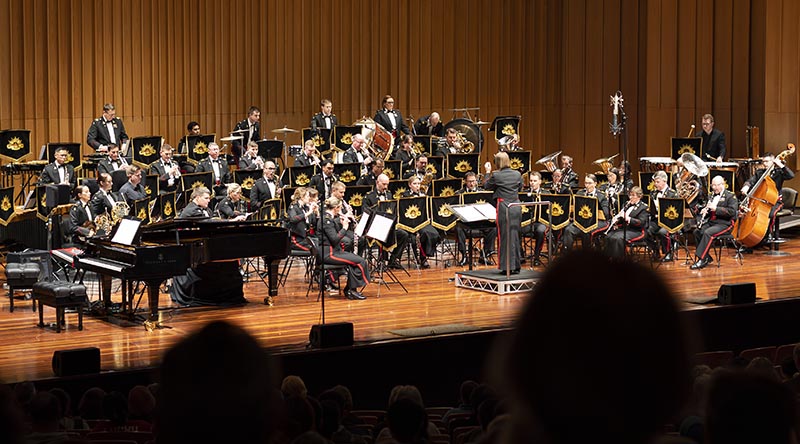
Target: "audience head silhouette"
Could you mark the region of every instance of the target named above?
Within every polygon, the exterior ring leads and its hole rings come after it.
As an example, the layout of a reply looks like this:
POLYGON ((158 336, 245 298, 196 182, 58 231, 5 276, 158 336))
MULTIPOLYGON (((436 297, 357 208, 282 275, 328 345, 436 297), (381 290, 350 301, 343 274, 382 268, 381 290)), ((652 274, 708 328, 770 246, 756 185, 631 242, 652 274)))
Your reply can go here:
POLYGON ((690 356, 687 334, 679 319, 677 303, 660 277, 652 270, 627 261, 610 261, 599 253, 582 251, 570 253, 554 263, 538 283, 521 314, 514 334, 503 359, 504 367, 500 376, 514 404, 518 432, 537 435, 549 442, 560 443, 610 442, 623 443, 644 442, 658 431, 681 406, 690 388, 690 356))

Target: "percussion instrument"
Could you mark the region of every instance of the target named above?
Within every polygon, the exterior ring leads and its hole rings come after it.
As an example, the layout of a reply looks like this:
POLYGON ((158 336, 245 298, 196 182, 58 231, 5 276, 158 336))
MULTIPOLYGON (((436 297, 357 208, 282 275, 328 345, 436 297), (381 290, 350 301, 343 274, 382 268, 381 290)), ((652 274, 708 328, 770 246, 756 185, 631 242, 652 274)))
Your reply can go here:
POLYGON ((736 174, 736 180, 738 184, 743 184, 750 178, 755 175, 757 169, 762 165, 762 159, 738 158, 730 158, 729 161, 737 163, 739 167, 736 174))
POLYGON ((473 123, 476 125, 486 125, 490 123, 491 122, 487 122, 480 120, 476 122, 473 123))
POLYGON ((270 132, 282 134, 293 133, 298 133, 299 131, 294 129, 288 128, 284 126, 283 128, 274 129, 270 132))
POLYGON ((640 157, 640 171, 645 172, 653 172, 660 171, 671 172, 676 163, 674 159, 667 157, 640 157))
POLYGON ((463 118, 460 118, 449 121, 444 127, 445 131, 450 128, 454 128, 458 132, 466 139, 474 145, 474 152, 478 152, 482 149, 483 135, 479 126, 470 119, 463 118))
POLYGON ((227 136, 229 137, 224 137, 220 138, 220 141, 225 142, 235 141, 237 140, 241 140, 244 138, 241 136, 227 136))
POLYGON ((391 153, 394 146, 394 136, 381 125, 376 122, 372 119, 367 117, 362 117, 353 124, 357 126, 362 126, 362 135, 365 139, 367 144, 367 148, 374 158, 380 158, 385 161, 390 160, 391 153))
POLYGON ((304 148, 300 145, 291 145, 289 146, 288 147, 288 151, 290 156, 295 157, 299 156, 302 152, 304 148))
POLYGON ((712 169, 730 171, 736 173, 740 165, 736 162, 705 162, 706 167, 710 170, 712 169))

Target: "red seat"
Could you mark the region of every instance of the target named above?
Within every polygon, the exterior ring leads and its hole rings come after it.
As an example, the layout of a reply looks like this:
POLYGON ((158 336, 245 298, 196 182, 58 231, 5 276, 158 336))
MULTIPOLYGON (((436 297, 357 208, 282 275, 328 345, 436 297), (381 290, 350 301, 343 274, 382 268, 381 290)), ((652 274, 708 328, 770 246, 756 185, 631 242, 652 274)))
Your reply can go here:
POLYGON ((749 361, 757 357, 764 357, 768 359, 772 362, 775 363, 776 347, 774 346, 770 346, 766 347, 762 347, 747 349, 740 352, 739 357, 743 358, 749 361))
POLYGON ((734 353, 731 351, 714 351, 695 354, 695 365, 707 365, 712 368, 713 368, 728 364, 734 357, 734 353))

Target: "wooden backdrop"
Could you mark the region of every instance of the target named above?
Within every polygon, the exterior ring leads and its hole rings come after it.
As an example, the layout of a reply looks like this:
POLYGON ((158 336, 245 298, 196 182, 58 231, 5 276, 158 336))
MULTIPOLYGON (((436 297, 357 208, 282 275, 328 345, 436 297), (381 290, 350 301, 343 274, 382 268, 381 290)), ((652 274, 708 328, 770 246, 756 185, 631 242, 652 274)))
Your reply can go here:
MULTIPOLYGON (((574 155, 578 171, 592 171, 591 160, 618 152, 620 143, 609 135, 609 95, 621 89, 629 119, 628 142, 630 157, 668 155, 669 137, 684 134, 706 111, 715 114, 718 128, 727 133, 731 156, 745 157, 745 127, 749 124, 760 126, 763 147, 774 150, 797 138, 800 116, 800 76, 798 72, 800 7, 795 0, 402 0, 391 1, 349 0, 0 0, 0 128, 31 128, 34 147, 50 141, 81 141, 105 102, 113 102, 131 135, 162 135, 174 146, 190 120, 199 120, 204 132, 227 133, 252 104, 262 108, 263 129, 306 127, 321 98, 331 98, 340 121, 347 123, 375 112, 384 94, 392 94, 404 115, 417 118, 437 109, 446 121, 453 117, 452 107, 481 107, 472 117, 490 121, 496 115, 521 114, 522 145, 532 150, 535 158, 559 149, 574 155)), ((299 136, 286 139, 299 144, 299 136)))

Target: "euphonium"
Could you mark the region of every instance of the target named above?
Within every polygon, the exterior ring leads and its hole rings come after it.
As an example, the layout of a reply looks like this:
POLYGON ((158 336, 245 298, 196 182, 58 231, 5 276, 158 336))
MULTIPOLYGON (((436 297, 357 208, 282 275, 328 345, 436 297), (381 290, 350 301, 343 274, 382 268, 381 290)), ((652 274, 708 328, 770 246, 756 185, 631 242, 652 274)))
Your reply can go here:
POLYGON ((430 185, 434 178, 434 176, 432 172, 426 169, 426 173, 421 180, 420 185, 420 190, 423 194, 427 194, 428 189, 430 185))
POLYGON ((455 147, 458 154, 468 154, 473 152, 475 147, 473 143, 464 137, 460 132, 456 134, 458 139, 455 147))
POLYGON ((698 178, 709 175, 709 170, 703 161, 696 155, 689 153, 684 153, 680 159, 684 169, 680 173, 675 183, 676 191, 679 197, 685 199, 687 203, 691 204, 696 198, 699 193, 701 186, 698 178))

